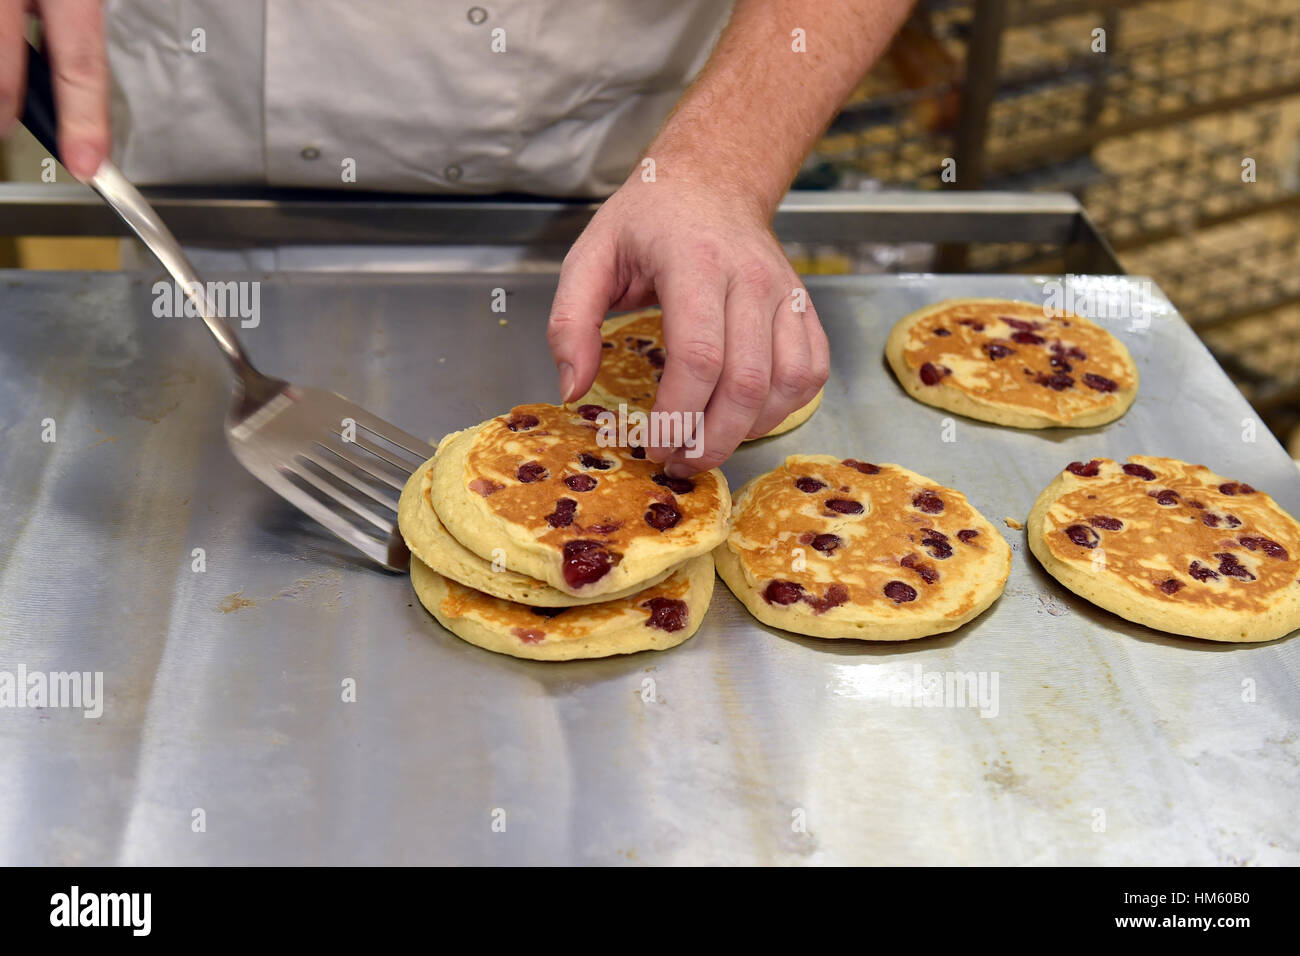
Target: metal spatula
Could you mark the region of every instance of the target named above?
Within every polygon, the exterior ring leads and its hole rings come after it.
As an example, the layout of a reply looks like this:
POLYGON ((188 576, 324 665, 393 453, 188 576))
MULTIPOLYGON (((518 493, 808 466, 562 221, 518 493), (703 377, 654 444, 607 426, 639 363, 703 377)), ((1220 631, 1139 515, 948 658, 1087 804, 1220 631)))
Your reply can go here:
MULTIPOLYGON (((399 494, 407 478, 430 453, 430 445, 380 419, 338 394, 318 389, 301 387, 262 374, 250 363, 230 325, 210 308, 203 286, 179 244, 150 205, 112 162, 104 161, 89 184, 135 232, 187 294, 236 374, 234 396, 226 421, 226 435, 235 457, 256 477, 335 534, 386 568, 404 572, 409 567, 409 554, 397 528, 396 511, 399 494)), ((55 109, 49 67, 41 53, 30 48, 26 98, 22 122, 49 152, 57 156, 55 109)))

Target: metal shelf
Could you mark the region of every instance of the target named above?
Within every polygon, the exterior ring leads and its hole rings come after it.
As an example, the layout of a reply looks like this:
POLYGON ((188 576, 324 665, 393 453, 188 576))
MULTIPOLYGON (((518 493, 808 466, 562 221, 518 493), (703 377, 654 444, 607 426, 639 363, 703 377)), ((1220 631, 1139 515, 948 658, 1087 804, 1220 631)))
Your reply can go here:
POLYGON ((946 6, 930 17, 931 45, 967 62, 963 74, 906 89, 888 63, 860 88, 817 149, 817 158, 889 185, 940 189, 939 170, 942 159, 954 156, 965 188, 984 185, 984 171, 1005 174, 1062 161, 1110 140, 1300 94, 1300 0, 1253 1, 1208 8, 1216 12, 1196 18, 1186 14, 1187 3, 1171 0, 1087 5, 1098 8, 1093 14, 1048 21, 1045 10, 1075 11, 1085 5, 1033 0, 1008 6, 1008 0, 976 0, 974 6, 946 6), (951 119, 953 97, 962 97, 963 124, 973 124, 965 114, 984 97, 989 103, 981 128, 963 129, 951 119), (995 31, 979 19, 1002 16, 1014 24, 1017 8, 1044 14, 995 31), (1091 28, 1106 24, 1109 53, 1091 53, 1091 28), (993 61, 992 76, 982 64, 993 61))
MULTIPOLYGON (((1139 133, 1109 141, 1085 156, 1025 173, 994 178, 987 185, 1008 191, 1044 189, 1069 192, 1081 198, 1101 230, 1121 252, 1273 210, 1300 207, 1300 164, 1296 163, 1300 140, 1300 121, 1288 127, 1280 104, 1263 104, 1227 115, 1210 116, 1180 127, 1139 133), (1254 182, 1243 181, 1242 159, 1248 156, 1255 161, 1254 182)), ((1294 102, 1291 112, 1300 117, 1300 102, 1294 102)))
POLYGON ((1300 223, 1286 211, 1275 211, 1156 244, 1126 253, 1122 259, 1130 271, 1158 276, 1162 287, 1187 319, 1200 332, 1221 328, 1300 301, 1300 223))
POLYGON ((1300 1, 1283 0, 1266 8, 1244 2, 1227 8, 1207 7, 1218 12, 1194 21, 1178 13, 1186 4, 1153 2, 1120 11, 1105 54, 1093 54, 1088 47, 1093 17, 1047 27, 1008 31, 1002 42, 1004 67, 988 124, 986 165, 989 170, 1008 171, 1044 164, 1084 152, 1108 139, 1163 127, 1300 93, 1300 1), (1033 54, 1026 55, 1022 33, 1039 37, 1033 54))
MULTIPOLYGON (((394 243, 566 246, 575 240, 600 204, 505 197, 467 200, 418 195, 267 189, 146 188, 142 191, 175 235, 184 242, 242 247, 279 244, 394 243)), ((1060 249, 1078 272, 1119 273, 1119 263, 1076 199, 1068 194, 845 192, 790 192, 775 214, 772 227, 780 241, 795 243, 946 243, 1032 241, 1060 249)), ((0 235, 126 235, 128 227, 89 189, 80 185, 0 184, 0 235)))

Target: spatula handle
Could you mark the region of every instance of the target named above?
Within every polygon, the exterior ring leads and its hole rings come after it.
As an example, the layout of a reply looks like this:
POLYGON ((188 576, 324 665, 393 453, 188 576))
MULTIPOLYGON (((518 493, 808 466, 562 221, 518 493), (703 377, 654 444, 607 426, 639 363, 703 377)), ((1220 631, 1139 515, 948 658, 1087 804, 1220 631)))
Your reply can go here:
MULTIPOLYGON (((200 315, 225 355, 241 384, 249 392, 263 392, 268 380, 251 365, 230 324, 209 309, 203 292, 204 286, 179 243, 149 203, 110 160, 105 159, 88 183, 145 244, 194 303, 200 315)), ((26 94, 22 122, 46 149, 57 156, 57 119, 49 63, 41 52, 29 46, 26 94)))
POLYGON ((46 150, 57 157, 57 118, 50 67, 43 54, 29 44, 26 93, 21 121, 46 150))

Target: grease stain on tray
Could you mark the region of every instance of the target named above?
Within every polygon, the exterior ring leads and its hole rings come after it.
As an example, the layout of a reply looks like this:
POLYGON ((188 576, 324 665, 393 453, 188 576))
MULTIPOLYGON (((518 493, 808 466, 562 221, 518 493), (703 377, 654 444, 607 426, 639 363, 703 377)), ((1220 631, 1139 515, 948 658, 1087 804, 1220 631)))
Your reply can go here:
POLYGON ((333 587, 333 594, 325 596, 325 600, 319 601, 319 606, 328 611, 337 611, 343 598, 342 583, 342 575, 339 571, 330 569, 296 579, 293 583, 272 595, 267 599, 252 599, 245 597, 243 588, 226 596, 219 605, 219 610, 226 615, 243 609, 259 607, 258 600, 267 600, 274 601, 282 599, 297 601, 302 598, 313 595, 322 587, 333 587))
POLYGON ((1038 593, 1037 598, 1041 608, 1038 613, 1045 612, 1050 615, 1056 617, 1064 616, 1069 614, 1069 607, 1058 599, 1057 597, 1046 593, 1038 593))
POLYGON ((256 602, 243 597, 243 589, 228 595, 220 602, 219 609, 223 614, 230 614, 249 607, 257 607, 256 602))
POLYGON ((278 591, 271 600, 287 599, 296 600, 314 591, 319 587, 334 586, 335 590, 333 597, 323 602, 322 606, 327 610, 337 610, 342 597, 342 576, 339 571, 330 569, 296 579, 291 585, 278 591))
POLYGON ((116 443, 120 438, 120 436, 107 434, 101 429, 97 427, 94 430, 97 434, 106 436, 91 444, 87 448, 94 448, 109 443, 116 443))
POLYGON ((1007 587, 1003 594, 1016 597, 1033 599, 1039 605, 1034 609, 1037 614, 1048 614, 1054 617, 1060 617, 1069 615, 1071 611, 1070 606, 1060 596, 1031 587, 1018 586, 1020 587, 1007 587))
POLYGON ((1010 761, 995 760, 984 775, 984 779, 1003 791, 1012 792, 1021 790, 1025 782, 1023 777, 1013 771, 1010 761))

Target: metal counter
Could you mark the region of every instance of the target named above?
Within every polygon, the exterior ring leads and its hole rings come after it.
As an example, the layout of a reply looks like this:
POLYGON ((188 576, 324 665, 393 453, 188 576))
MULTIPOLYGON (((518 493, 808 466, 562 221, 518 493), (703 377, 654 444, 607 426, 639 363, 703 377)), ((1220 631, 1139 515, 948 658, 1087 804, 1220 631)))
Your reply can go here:
MULTIPOLYGON (((908 399, 881 358, 889 325, 906 311, 955 294, 1042 299, 1042 279, 1008 276, 812 278, 808 284, 834 346, 833 370, 821 411, 796 431, 744 447, 724 468, 733 487, 798 451, 900 463, 964 491, 1014 546, 1014 567, 1005 593, 990 611, 953 634, 896 645, 799 638, 758 625, 720 584, 697 636, 671 651, 560 665, 519 661, 474 648, 443 631, 415 600, 408 580, 363 564, 238 467, 222 440, 228 373, 197 323, 151 315, 153 275, 1 273, 0 286, 0 671, 103 671, 105 708, 98 720, 71 709, 0 708, 0 863, 240 864, 253 863, 1300 863, 1295 801, 1300 641, 1232 646, 1171 637, 1121 620, 1069 594, 1042 571, 1003 516, 1024 520, 1035 495, 1067 461, 1140 452, 1200 461, 1272 493, 1285 508, 1300 514, 1300 480, 1292 463, 1163 297, 1144 321, 1106 322, 1132 349, 1144 381, 1129 415, 1104 429, 1021 432, 956 418, 908 399), (903 707, 897 692, 929 673, 997 677, 996 707, 903 707), (56 442, 41 441, 43 419, 56 421, 56 442)), ((413 433, 437 436, 528 401, 554 400, 556 384, 543 333, 554 277, 287 276, 265 278, 259 327, 244 332, 251 356, 270 373, 338 390, 413 433), (508 289, 507 326, 489 309, 494 286, 508 289)))

